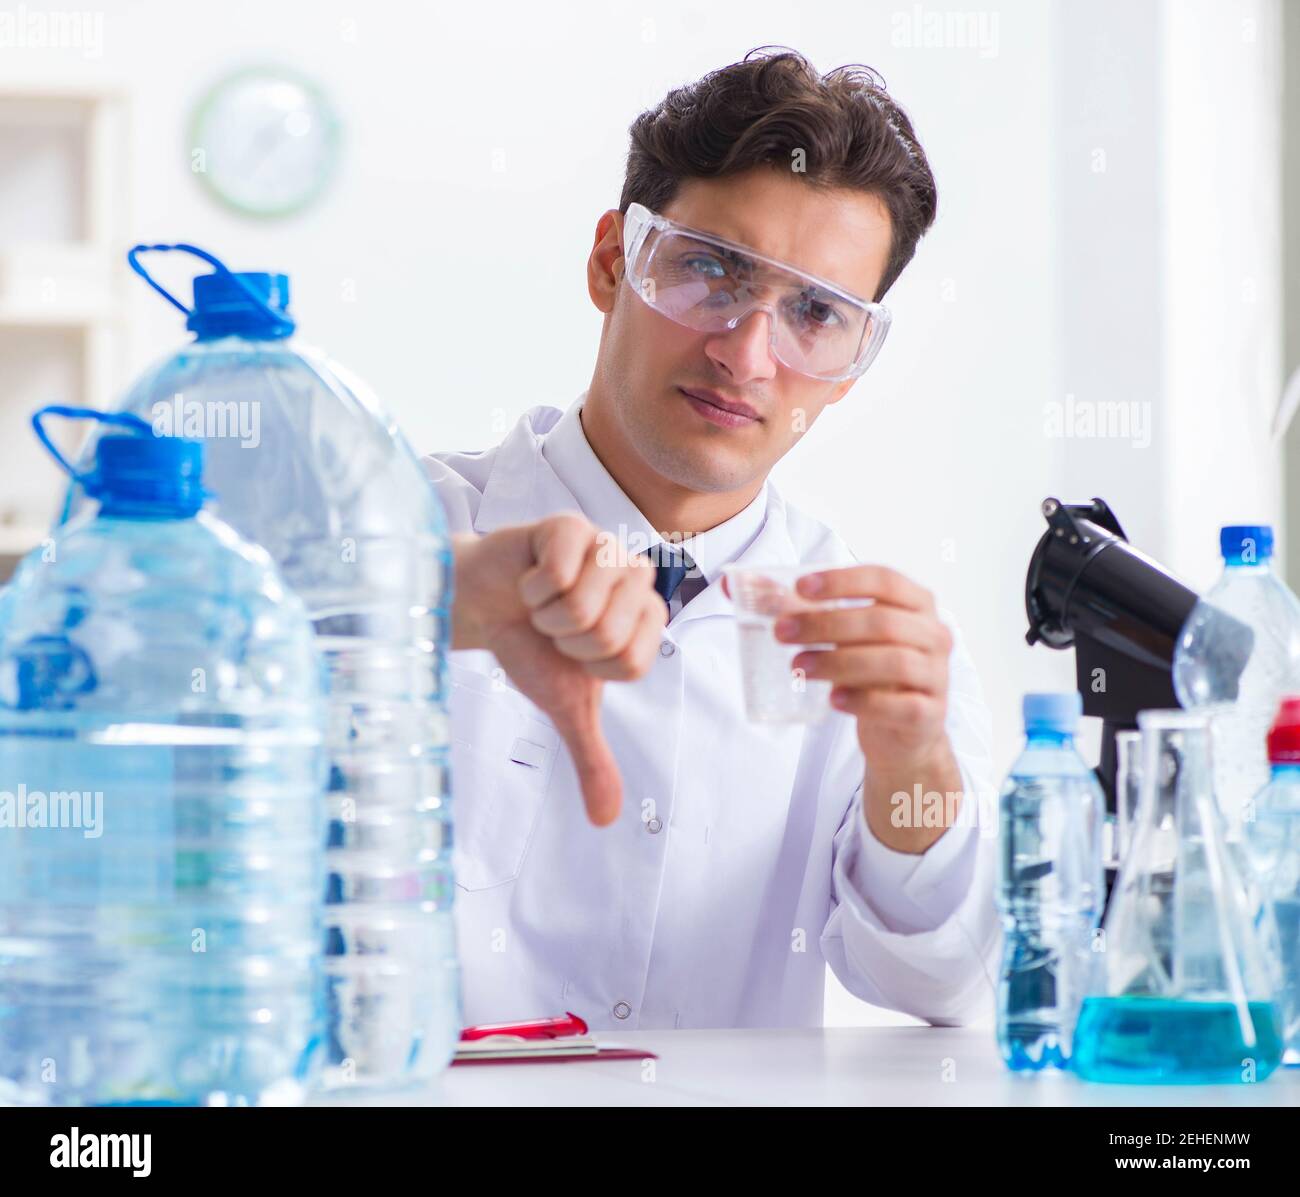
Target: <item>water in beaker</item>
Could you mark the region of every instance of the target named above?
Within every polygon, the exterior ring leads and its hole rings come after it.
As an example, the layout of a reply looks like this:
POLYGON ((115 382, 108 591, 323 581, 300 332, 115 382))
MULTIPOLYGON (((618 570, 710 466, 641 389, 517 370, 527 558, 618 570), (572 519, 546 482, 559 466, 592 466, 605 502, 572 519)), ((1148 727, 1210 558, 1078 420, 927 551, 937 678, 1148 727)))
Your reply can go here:
POLYGON ((1138 716, 1142 735, 1141 793, 1133 837, 1124 859, 1098 945, 1094 973, 1075 1028, 1073 1069, 1086 1080, 1139 1083, 1214 1083, 1262 1081, 1279 1065, 1282 1053, 1281 1021, 1276 999, 1280 971, 1265 927, 1259 925, 1248 879, 1241 874, 1238 854, 1229 851, 1214 791, 1207 716, 1183 711, 1144 711, 1138 716))

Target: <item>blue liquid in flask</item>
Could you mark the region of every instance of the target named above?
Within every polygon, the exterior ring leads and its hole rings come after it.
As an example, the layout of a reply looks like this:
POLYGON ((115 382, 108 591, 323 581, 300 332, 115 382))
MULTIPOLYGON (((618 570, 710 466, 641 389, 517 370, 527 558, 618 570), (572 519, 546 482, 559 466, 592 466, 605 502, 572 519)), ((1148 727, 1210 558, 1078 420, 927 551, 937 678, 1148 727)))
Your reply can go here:
POLYGON ((1087 997, 1082 1005, 1074 1039, 1073 1070, 1086 1080, 1116 1083, 1153 1084, 1181 1083, 1194 1084, 1235 1083, 1266 1079, 1281 1063, 1283 1045, 1280 1016, 1275 1002, 1253 1001, 1247 1003, 1257 1042, 1247 1047, 1236 1004, 1232 1002, 1171 999, 1141 996, 1087 997))

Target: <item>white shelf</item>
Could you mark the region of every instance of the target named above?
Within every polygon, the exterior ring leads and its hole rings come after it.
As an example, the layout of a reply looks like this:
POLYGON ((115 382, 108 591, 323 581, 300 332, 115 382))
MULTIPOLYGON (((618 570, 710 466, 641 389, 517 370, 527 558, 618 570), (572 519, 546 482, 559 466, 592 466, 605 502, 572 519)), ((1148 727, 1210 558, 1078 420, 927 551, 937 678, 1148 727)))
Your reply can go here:
MULTIPOLYGON (((0 137, 30 151, 0 185, 0 328, 82 331, 80 393, 74 401, 101 407, 109 403, 120 380, 116 368, 125 357, 121 343, 127 219, 128 112, 124 96, 116 90, 19 89, 0 87, 0 137)), ((0 392, 0 402, 36 405, 30 396, 0 392)))
POLYGON ((25 244, 18 246, 0 245, 0 313, 11 313, 11 320, 25 323, 35 320, 47 322, 52 318, 62 323, 106 319, 117 309, 124 271, 113 262, 117 254, 107 247, 100 249, 84 244, 25 244))
POLYGON ((69 305, 23 305, 8 303, 0 298, 0 327, 27 328, 78 328, 89 329, 93 327, 110 326, 118 322, 119 318, 113 310, 107 307, 88 307, 69 305))
MULTIPOLYGON (((108 408, 125 380, 120 370, 127 359, 126 289, 133 278, 125 263, 129 229, 129 113, 126 97, 118 91, 18 89, 0 85, 0 228, 0 443, 6 444, 5 467, 0 476, 0 579, 49 533, 43 520, 56 508, 67 480, 39 446, 28 423, 32 411, 51 402, 108 408)), ((74 450, 80 432, 50 428, 65 452, 74 450)))

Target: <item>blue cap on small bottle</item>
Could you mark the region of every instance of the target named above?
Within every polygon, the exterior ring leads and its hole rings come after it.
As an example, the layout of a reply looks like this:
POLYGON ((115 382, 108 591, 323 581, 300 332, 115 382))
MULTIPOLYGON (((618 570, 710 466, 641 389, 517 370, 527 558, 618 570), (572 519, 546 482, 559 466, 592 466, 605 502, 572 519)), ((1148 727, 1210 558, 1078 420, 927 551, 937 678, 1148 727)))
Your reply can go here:
POLYGON ((1220 548, 1222 556, 1229 562, 1251 564, 1271 558, 1273 550, 1273 528, 1268 525, 1235 525, 1221 527, 1220 548))
POLYGON ((1082 711, 1082 697, 1076 690, 1071 692, 1031 693, 1024 695, 1022 707, 1026 733, 1038 730, 1072 733, 1076 730, 1082 711))

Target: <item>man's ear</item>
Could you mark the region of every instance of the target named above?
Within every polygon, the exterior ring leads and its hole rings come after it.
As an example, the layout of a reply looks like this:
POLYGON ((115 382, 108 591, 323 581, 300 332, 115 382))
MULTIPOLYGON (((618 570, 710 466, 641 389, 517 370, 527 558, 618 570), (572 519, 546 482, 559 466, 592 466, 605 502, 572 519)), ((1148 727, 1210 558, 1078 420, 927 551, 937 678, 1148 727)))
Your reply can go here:
POLYGON ((594 244, 588 260, 587 273, 589 295, 596 308, 607 315, 613 310, 618 287, 622 279, 625 267, 622 245, 623 216, 616 210, 609 210, 602 214, 596 228, 594 244))
POLYGON ((832 391, 826 405, 826 407, 837 402, 845 396, 858 380, 857 378, 851 378, 837 384, 832 391))

